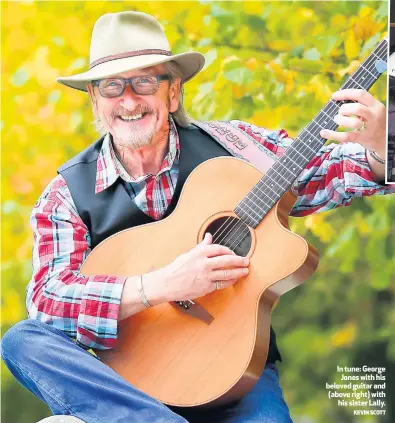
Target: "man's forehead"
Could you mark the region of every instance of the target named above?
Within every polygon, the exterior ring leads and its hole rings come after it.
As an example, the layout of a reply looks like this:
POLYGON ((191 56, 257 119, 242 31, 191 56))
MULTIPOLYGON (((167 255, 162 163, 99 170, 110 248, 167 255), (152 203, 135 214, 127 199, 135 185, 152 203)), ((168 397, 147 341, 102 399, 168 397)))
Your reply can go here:
POLYGON ((165 73, 165 68, 164 64, 159 64, 161 65, 157 65, 144 68, 115 74, 115 75, 110 76, 113 77, 132 78, 132 77, 142 75, 157 75, 165 73))

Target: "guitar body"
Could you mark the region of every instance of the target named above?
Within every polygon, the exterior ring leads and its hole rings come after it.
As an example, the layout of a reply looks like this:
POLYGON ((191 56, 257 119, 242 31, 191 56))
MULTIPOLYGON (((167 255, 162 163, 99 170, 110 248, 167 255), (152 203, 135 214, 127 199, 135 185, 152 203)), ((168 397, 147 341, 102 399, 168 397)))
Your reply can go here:
MULTIPOLYGON (((184 313, 168 303, 145 310, 119 323, 118 345, 111 350, 97 352, 101 359, 135 387, 164 403, 172 406, 189 407, 219 405, 240 398, 252 388, 263 371, 268 353, 271 311, 274 303, 281 295, 300 284, 314 272, 318 262, 317 252, 305 240, 288 229, 288 216, 295 198, 287 192, 255 229, 250 229, 251 246, 248 255, 250 259, 250 273, 230 288, 217 291, 195 300, 215 318, 210 324, 184 313)), ((221 216, 235 216, 232 211, 262 177, 262 173, 246 162, 230 157, 224 157, 206 161, 193 171, 186 182, 177 207, 171 215, 163 220, 123 231, 108 238, 94 249, 80 271, 86 275, 101 274, 123 276, 139 275, 167 265, 180 255, 195 247, 201 240, 210 224, 221 216)))

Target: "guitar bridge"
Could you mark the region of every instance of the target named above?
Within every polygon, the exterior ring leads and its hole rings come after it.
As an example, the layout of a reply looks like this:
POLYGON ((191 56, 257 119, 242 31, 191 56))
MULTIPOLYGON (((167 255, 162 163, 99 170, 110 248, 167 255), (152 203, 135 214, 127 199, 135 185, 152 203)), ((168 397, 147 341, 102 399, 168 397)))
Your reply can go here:
POLYGON ((214 318, 204 307, 197 303, 191 300, 184 301, 175 301, 171 302, 172 305, 184 313, 189 315, 202 321, 208 325, 210 325, 214 319, 214 318))

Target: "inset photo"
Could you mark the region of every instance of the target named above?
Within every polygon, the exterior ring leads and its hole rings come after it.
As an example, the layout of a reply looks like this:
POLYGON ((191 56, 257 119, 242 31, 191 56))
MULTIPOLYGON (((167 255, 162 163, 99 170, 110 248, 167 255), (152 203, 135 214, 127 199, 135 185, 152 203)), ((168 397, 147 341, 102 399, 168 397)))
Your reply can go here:
POLYGON ((387 183, 395 183, 395 1, 391 0, 389 41, 389 61, 388 68, 389 76, 388 109, 388 137, 387 160, 387 183))

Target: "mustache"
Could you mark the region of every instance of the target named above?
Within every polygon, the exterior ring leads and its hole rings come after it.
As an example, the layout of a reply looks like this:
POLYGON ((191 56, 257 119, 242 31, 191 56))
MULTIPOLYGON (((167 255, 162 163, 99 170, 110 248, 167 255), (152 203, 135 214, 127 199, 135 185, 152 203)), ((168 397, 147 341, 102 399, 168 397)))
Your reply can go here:
POLYGON ((113 118, 114 118, 121 115, 124 116, 130 116, 134 115, 139 114, 153 113, 154 112, 148 105, 144 106, 139 104, 136 108, 131 111, 121 106, 118 110, 117 108, 113 113, 113 118))

